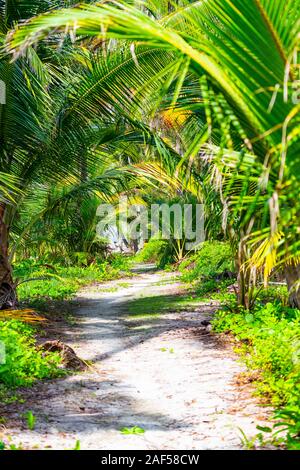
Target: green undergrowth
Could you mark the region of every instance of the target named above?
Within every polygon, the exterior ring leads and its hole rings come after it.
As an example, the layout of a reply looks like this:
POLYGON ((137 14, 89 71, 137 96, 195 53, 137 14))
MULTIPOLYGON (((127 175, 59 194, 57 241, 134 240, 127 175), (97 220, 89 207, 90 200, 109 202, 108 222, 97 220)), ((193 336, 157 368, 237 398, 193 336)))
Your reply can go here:
POLYGON ((218 300, 223 302, 226 301, 232 301, 235 297, 234 292, 229 292, 228 287, 232 285, 233 281, 232 279, 228 279, 221 281, 217 281, 214 279, 206 279, 201 282, 192 285, 191 290, 195 296, 203 301, 208 300, 218 300))
POLYGON ((167 241, 155 239, 152 239, 147 242, 141 250, 135 257, 135 261, 138 263, 156 263, 158 267, 161 265, 165 254, 166 249, 168 245, 167 241))
POLYGON ((231 302, 235 297, 234 290, 229 291, 228 287, 232 285, 236 282, 236 277, 234 269, 232 253, 229 244, 218 242, 205 242, 197 253, 190 256, 181 263, 178 268, 181 274, 180 278, 190 290, 194 296, 202 301, 206 301, 217 300, 222 302, 226 301, 231 302))
POLYGON ((185 282, 190 282, 197 281, 197 284, 204 279, 210 278, 213 279, 217 278, 218 276, 222 277, 225 272, 230 273, 234 271, 233 258, 231 249, 228 243, 214 242, 205 242, 197 252, 180 263, 179 270, 182 274, 182 280, 185 282))
POLYGON ((86 285, 117 279, 126 276, 130 276, 130 270, 131 262, 129 258, 118 256, 114 256, 110 260, 99 262, 87 267, 53 265, 45 262, 28 260, 17 264, 14 269, 14 275, 21 283, 18 288, 18 297, 20 301, 26 302, 33 306, 37 306, 44 301, 55 300, 68 300, 72 298, 80 288, 86 285), (26 282, 31 279, 33 280, 26 282))
MULTIPOLYGON (((59 368, 61 361, 61 357, 56 353, 47 353, 40 351, 36 348, 35 330, 34 327, 29 326, 22 322, 14 320, 0 322, 0 342, 1 346, 0 377, 0 382, 4 387, 13 388, 23 386, 30 386, 37 380, 56 377, 63 373, 59 368)), ((2 401, 5 395, 7 400, 13 401, 18 398, 12 394, 5 394, 5 388, 0 389, 0 400, 2 401)))
POLYGON ((256 394, 272 405, 277 409, 275 417, 278 421, 274 430, 265 429, 274 435, 278 432, 287 431, 287 446, 291 449, 300 449, 300 319, 300 310, 285 307, 276 300, 265 304, 258 303, 254 310, 250 312, 239 309, 233 304, 225 306, 217 313, 213 321, 213 330, 218 333, 231 333, 235 338, 237 342, 236 350, 240 355, 248 370, 254 372, 255 379, 256 394))
POLYGON ((206 243, 200 251, 181 264, 179 269, 182 273, 181 279, 186 283, 196 302, 205 302, 218 301, 221 305, 212 322, 213 330, 217 333, 230 333, 235 342, 235 349, 247 367, 252 382, 254 380, 255 392, 266 404, 271 405, 275 408, 275 427, 259 430, 270 435, 269 442, 280 444, 284 443, 289 449, 300 449, 300 311, 288 307, 288 292, 286 286, 275 282, 266 288, 258 286, 255 295, 256 301, 254 309, 249 312, 237 306, 235 288, 236 281, 231 264, 231 253, 227 244, 206 243))

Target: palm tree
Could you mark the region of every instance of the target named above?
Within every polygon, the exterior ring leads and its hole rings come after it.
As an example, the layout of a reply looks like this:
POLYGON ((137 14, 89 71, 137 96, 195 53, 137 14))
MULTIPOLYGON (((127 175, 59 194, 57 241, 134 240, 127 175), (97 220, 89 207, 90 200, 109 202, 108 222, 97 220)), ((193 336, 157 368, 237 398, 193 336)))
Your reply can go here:
MULTIPOLYGON (((264 268, 266 278, 276 266, 285 269, 293 304, 300 307, 299 270, 299 207, 297 193, 299 185, 299 151, 300 147, 299 126, 299 105, 297 85, 299 37, 299 0, 248 0, 209 0, 211 1, 179 2, 179 7, 161 17, 155 18, 155 9, 150 7, 156 2, 144 2, 140 9, 126 3, 95 5, 82 5, 74 9, 59 11, 34 19, 24 26, 20 26, 9 38, 6 48, 19 58, 31 45, 47 36, 52 29, 66 31, 73 36, 87 35, 107 40, 111 38, 126 39, 136 47, 131 47, 132 55, 139 42, 147 45, 148 49, 159 51, 162 57, 169 53, 177 63, 181 78, 175 91, 178 95, 189 70, 201 79, 202 100, 206 113, 208 131, 206 151, 221 170, 224 178, 228 182, 223 199, 227 204, 235 204, 235 215, 239 214, 240 240, 238 248, 241 285, 249 280, 249 260, 253 268, 264 268), (214 131, 221 136, 214 147, 214 131), (260 171, 252 176, 250 171, 253 166, 260 171), (245 167, 240 171, 241 164, 245 167)), ((122 89, 127 90, 132 84, 127 82, 122 89)), ((136 76, 138 73, 138 60, 136 60, 136 76)))
MULTIPOLYGON (((34 195, 38 197, 42 187, 45 194, 52 185, 73 175, 73 184, 79 186, 83 183, 99 190, 99 185, 103 192, 109 192, 121 178, 111 172, 106 177, 96 174, 92 182, 83 181, 88 158, 94 159, 91 149, 97 145, 108 146, 116 138, 120 146, 122 139, 115 123, 113 128, 108 125, 100 126, 98 114, 92 123, 85 120, 84 125, 79 126, 79 112, 76 116, 66 108, 79 97, 83 90, 78 89, 74 69, 72 82, 67 79, 72 72, 68 67, 67 60, 68 56, 68 43, 62 53, 53 52, 51 47, 44 46, 37 51, 30 47, 24 56, 13 63, 3 50, 0 59, 0 78, 5 84, 6 91, 5 102, 0 105, 0 179, 1 183, 0 196, 0 288, 1 308, 12 306, 15 302, 14 286, 11 263, 14 250, 9 250, 10 233, 18 226, 19 213, 26 201, 34 195), (68 90, 73 84, 73 90, 68 90)), ((0 34, 2 46, 10 26, 20 20, 29 18, 33 15, 52 8, 72 3, 61 1, 30 2, 0 1, 0 34)), ((81 67, 78 60, 75 65, 81 74, 88 66, 81 67)))
MULTIPOLYGON (((22 198, 22 193, 26 187, 37 175, 37 168, 41 155, 41 148, 45 141, 45 127, 42 122, 48 122, 51 112, 49 96, 45 88, 47 81, 47 73, 33 49, 30 49, 24 58, 20 59, 13 64, 9 63, 9 58, 2 52, 0 62, 0 77, 5 86, 5 102, 0 105, 0 138, 1 142, 0 157, 0 170, 15 179, 19 192, 18 199, 22 198)), ((10 200, 5 199, 0 202, 0 295, 7 297, 7 305, 11 304, 8 293, 13 285, 11 267, 8 256, 9 235, 11 218, 15 210, 15 204, 10 200)), ((9 29, 15 22, 46 10, 49 6, 49 2, 44 2, 44 10, 40 8, 40 2, 31 2, 31 11, 28 2, 0 1, 0 38, 2 44, 9 29)))
MULTIPOLYGON (((85 39, 82 46, 74 47, 66 41, 57 53, 51 45, 43 44, 37 52, 30 48, 25 56, 9 66, 6 57, 2 58, 3 75, 7 67, 18 68, 21 79, 16 85, 12 82, 8 88, 11 98, 8 103, 10 107, 3 107, 3 112, 10 116, 11 123, 9 127, 10 137, 2 137, 7 149, 2 151, 11 154, 11 166, 5 166, 3 157, 3 169, 17 178, 20 190, 17 203, 9 204, 3 199, 2 227, 5 232, 1 238, 3 245, 0 269, 2 290, 7 305, 11 305, 15 298, 13 293, 10 299, 9 294, 13 289, 11 262, 18 247, 28 241, 28 233, 44 220, 61 210, 76 208, 76 215, 88 228, 89 220, 84 222, 86 209, 91 215, 91 222, 95 219, 96 207, 93 201, 107 201, 126 189, 133 176, 122 167, 139 161, 141 153, 151 153, 157 141, 150 128, 140 122, 138 114, 132 112, 132 104, 127 110, 125 101, 116 100, 111 92, 113 84, 121 83, 119 75, 125 67, 128 74, 134 71, 134 61, 130 52, 104 49, 93 44, 88 52, 85 39), (24 89, 30 102, 22 103, 22 117, 14 116, 16 105, 12 96, 24 89), (29 126, 29 130, 24 129, 24 136, 16 131, 22 125, 29 126), (36 127, 29 132, 33 120, 36 127), (13 243, 9 250, 9 241, 12 237, 13 243), (34 113, 25 114, 34 107, 34 113)), ((89 226, 90 236, 84 238, 82 229, 76 241, 73 250, 89 246, 93 241, 94 225, 89 226)), ((142 51, 137 57, 145 66, 149 75, 158 69, 158 65, 148 65, 147 59, 154 56, 154 52, 142 51)), ((15 189, 12 185, 13 179, 6 179, 6 194, 15 189)), ((160 68, 164 71, 168 58, 161 62, 160 68)), ((161 84, 168 71, 159 78, 161 84)), ((140 186, 135 174, 135 187, 140 186)), ((73 219, 74 231, 77 223, 73 219)), ((60 35, 56 41, 61 41, 60 35)))

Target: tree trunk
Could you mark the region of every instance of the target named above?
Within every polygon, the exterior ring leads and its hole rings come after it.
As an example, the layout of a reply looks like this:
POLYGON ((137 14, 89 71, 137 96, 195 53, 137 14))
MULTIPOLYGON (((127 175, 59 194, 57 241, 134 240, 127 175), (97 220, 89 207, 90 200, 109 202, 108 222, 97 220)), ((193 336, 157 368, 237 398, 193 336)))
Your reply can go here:
POLYGON ((236 262, 236 266, 238 274, 237 280, 238 286, 237 299, 238 305, 242 306, 248 309, 249 305, 248 304, 248 296, 247 296, 249 285, 248 273, 246 269, 245 271, 244 264, 246 259, 245 254, 245 247, 243 241, 241 240, 238 247, 237 257, 236 262))
POLYGON ((0 309, 13 308, 15 307, 17 302, 16 297, 14 285, 12 275, 12 269, 10 263, 8 254, 9 236, 9 228, 5 221, 5 206, 2 202, 0 205, 0 309))
POLYGON ((245 242, 243 237, 239 243, 237 257, 236 262, 236 266, 238 274, 237 281, 238 285, 237 300, 238 304, 248 310, 252 309, 254 305, 255 299, 256 277, 256 269, 250 269, 250 267, 247 263, 250 257, 250 253, 245 242))
POLYGON ((291 307, 298 308, 300 309, 300 285, 297 285, 297 283, 300 283, 300 264, 296 265, 290 264, 292 265, 287 265, 285 268, 285 275, 289 292, 289 303, 291 307))

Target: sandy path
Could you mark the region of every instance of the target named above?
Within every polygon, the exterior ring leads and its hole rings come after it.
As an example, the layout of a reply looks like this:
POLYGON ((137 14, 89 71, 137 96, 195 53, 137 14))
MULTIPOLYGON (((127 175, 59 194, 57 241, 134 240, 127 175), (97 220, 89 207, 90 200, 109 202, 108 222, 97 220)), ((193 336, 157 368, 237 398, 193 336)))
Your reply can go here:
POLYGON ((224 347, 213 337, 204 331, 200 321, 208 318, 212 308, 204 305, 195 312, 166 313, 154 320, 135 323, 127 320, 126 304, 131 298, 148 297, 151 304, 151 296, 173 294, 179 286, 171 281, 172 274, 148 272, 130 280, 112 282, 82 292, 80 296, 80 307, 77 312, 82 321, 68 333, 68 342, 82 358, 94 362, 95 370, 38 386, 38 392, 35 397, 20 408, 10 419, 16 423, 14 429, 6 429, 5 436, 10 435, 15 443, 21 442, 27 448, 71 449, 79 439, 83 449, 241 449, 239 427, 249 436, 257 434, 256 425, 262 423, 266 414, 251 397, 248 389, 236 387, 234 377, 243 370, 229 349, 224 347), (20 419, 20 413, 30 409, 37 418, 35 431, 28 431, 20 419), (119 432, 122 427, 139 426, 147 431, 142 435, 124 435, 119 432))

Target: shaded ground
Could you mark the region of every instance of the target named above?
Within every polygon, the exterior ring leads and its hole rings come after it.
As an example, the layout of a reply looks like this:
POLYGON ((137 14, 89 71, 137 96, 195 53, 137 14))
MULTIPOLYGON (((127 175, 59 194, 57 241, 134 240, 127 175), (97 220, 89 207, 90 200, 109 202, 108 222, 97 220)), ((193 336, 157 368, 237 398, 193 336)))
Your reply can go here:
POLYGON ((248 386, 237 387, 235 376, 244 370, 229 348, 220 343, 200 322, 210 318, 215 305, 200 305, 191 311, 187 308, 176 312, 176 295, 182 294, 182 288, 174 278, 174 274, 158 273, 150 270, 132 279, 118 280, 83 290, 80 295, 76 314, 81 321, 65 333, 66 340, 83 359, 93 362, 93 367, 87 372, 51 382, 40 384, 33 391, 26 391, 27 403, 7 407, 6 412, 11 428, 3 430, 4 438, 10 436, 17 445, 20 441, 25 448, 42 448, 71 449, 79 439, 82 449, 241 449, 240 427, 249 438, 257 433, 256 425, 265 423, 266 411, 255 403, 248 386), (34 432, 27 429, 22 414, 30 409, 38 420, 34 432), (138 426, 147 431, 142 435, 124 435, 120 433, 120 428, 138 426), (157 304, 167 306, 160 315, 156 315, 157 304))

